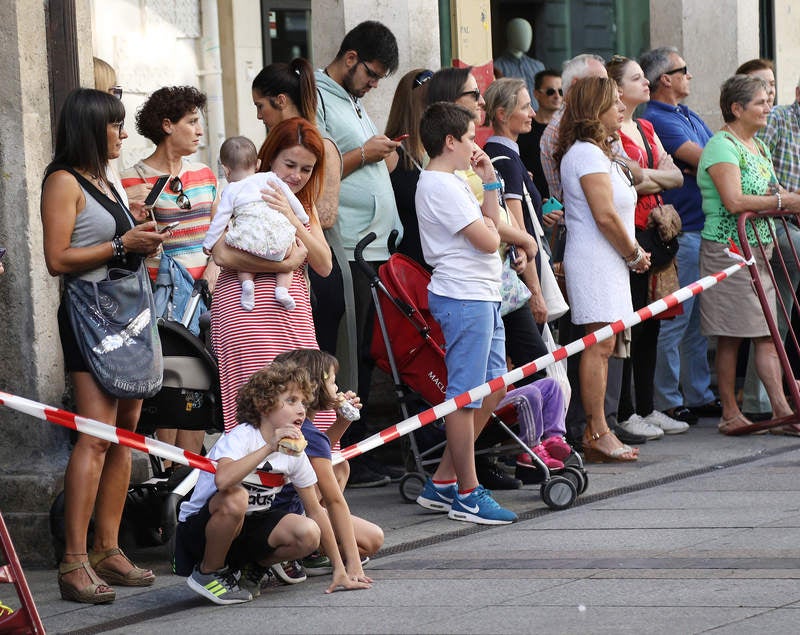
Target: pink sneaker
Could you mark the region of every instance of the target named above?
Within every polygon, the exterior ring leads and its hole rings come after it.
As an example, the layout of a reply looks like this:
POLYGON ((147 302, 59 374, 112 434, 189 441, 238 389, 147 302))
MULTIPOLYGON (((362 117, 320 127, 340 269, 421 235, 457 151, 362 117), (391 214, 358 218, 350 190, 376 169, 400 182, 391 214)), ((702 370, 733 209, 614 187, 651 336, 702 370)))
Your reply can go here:
POLYGON ((545 447, 550 456, 563 462, 565 460, 571 455, 572 449, 562 436, 553 436, 544 440, 541 445, 545 447))
MULTIPOLYGON (((564 468, 564 463, 550 455, 547 449, 542 443, 530 449, 542 460, 549 470, 560 470, 564 468)), ((516 460, 517 466, 522 467, 534 468, 533 462, 529 454, 526 453, 522 453, 518 455, 516 460)))

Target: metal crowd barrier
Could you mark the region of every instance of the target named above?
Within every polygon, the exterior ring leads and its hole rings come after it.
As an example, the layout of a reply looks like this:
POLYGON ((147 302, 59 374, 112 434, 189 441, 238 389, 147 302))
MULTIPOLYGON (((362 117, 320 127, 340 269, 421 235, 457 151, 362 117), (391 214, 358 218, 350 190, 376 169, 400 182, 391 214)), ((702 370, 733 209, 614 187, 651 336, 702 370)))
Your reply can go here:
POLYGON ((738 220, 738 234, 743 255, 748 261, 752 258, 754 250, 758 250, 767 263, 766 270, 761 270, 754 264, 748 265, 751 278, 769 328, 780 362, 784 379, 784 387, 795 414, 786 417, 761 421, 731 432, 737 435, 748 434, 783 425, 800 423, 800 392, 789 357, 789 352, 793 354, 794 359, 800 359, 800 346, 797 335, 792 324, 792 308, 798 305, 797 287, 791 279, 790 269, 800 270, 800 258, 792 240, 788 239, 788 249, 780 250, 778 242, 778 234, 781 229, 790 238, 791 226, 800 227, 800 213, 791 214, 784 211, 773 210, 766 212, 748 212, 740 214, 738 220), (770 216, 774 221, 774 226, 770 227, 773 249, 772 258, 766 258, 766 247, 755 230, 754 220, 770 216), (774 314, 764 291, 764 282, 768 276, 776 290, 776 314, 774 314), (778 315, 782 316, 788 326, 785 338, 780 335, 777 319, 778 315), (757 245, 750 245, 747 240, 746 229, 749 224, 757 238, 757 245), (780 292, 781 286, 791 291, 789 302, 784 302, 780 292))

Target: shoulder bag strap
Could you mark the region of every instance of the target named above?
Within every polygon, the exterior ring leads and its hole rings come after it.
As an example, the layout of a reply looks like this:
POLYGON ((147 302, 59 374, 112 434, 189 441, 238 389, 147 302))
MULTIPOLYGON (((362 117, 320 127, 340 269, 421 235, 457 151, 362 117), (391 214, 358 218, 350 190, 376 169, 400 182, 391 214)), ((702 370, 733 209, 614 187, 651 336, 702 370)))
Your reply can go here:
POLYGON ((648 159, 648 166, 651 170, 654 166, 653 153, 645 133, 641 125, 638 120, 635 121, 636 125, 642 138, 647 155, 648 159))

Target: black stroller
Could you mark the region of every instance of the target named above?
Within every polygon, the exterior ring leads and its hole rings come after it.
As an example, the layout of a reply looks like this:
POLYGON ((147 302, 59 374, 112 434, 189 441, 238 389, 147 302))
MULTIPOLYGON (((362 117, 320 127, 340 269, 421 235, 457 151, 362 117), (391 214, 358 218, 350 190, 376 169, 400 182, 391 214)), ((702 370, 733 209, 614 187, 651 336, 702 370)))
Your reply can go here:
MULTIPOLYGON (((191 332, 187 327, 195 313, 200 300, 207 293, 205 281, 197 281, 180 322, 162 318, 158 319, 158 329, 164 361, 163 387, 154 397, 144 400, 137 431, 145 435, 153 435, 157 427, 169 427, 184 430, 202 430, 213 433, 223 431, 217 362, 205 341, 191 332)), ((162 459, 151 454, 148 458, 151 476, 146 481, 131 484, 128 491, 120 531, 120 543, 122 547, 145 547, 163 545, 170 541, 176 528, 178 507, 194 486, 198 474, 188 467, 179 465, 174 471, 165 469, 162 459)), ((50 508, 50 528, 57 559, 60 561, 64 551, 64 493, 60 492, 50 508)), ((201 317, 201 337, 207 329, 207 317, 201 317)))

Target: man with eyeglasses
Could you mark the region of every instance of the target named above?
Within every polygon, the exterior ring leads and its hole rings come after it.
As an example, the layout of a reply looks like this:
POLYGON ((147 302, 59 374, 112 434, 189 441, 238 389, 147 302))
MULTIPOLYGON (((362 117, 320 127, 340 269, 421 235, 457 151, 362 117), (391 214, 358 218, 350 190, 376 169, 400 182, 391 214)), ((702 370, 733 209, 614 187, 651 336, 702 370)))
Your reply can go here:
POLYGON ((518 142, 521 157, 527 169, 531 172, 535 186, 545 201, 550 197, 549 189, 542 168, 540 153, 540 143, 542 135, 556 112, 560 109, 563 103, 563 94, 561 73, 551 69, 545 69, 536 74, 534 80, 534 95, 539 105, 533 118, 531 132, 519 135, 518 142))
MULTIPOLYGON (((705 222, 701 194, 696 181, 696 171, 703 148, 713 133, 699 116, 681 102, 689 96, 692 77, 686 63, 675 47, 661 47, 645 53, 639 62, 650 85, 650 99, 642 116, 651 122, 664 147, 684 174, 683 187, 663 191, 664 202, 675 206, 682 220, 682 234, 678 237, 679 249, 676 258, 680 286, 684 286, 699 278, 700 233, 705 222)), ((710 374, 707 356, 707 339, 700 333, 699 316, 699 302, 693 297, 683 304, 684 312, 673 319, 662 321, 659 337, 654 386, 654 406, 672 418, 694 425, 700 416, 720 416, 721 411, 710 387, 710 374)))
MULTIPOLYGON (((398 46, 394 34, 384 25, 375 21, 366 21, 359 24, 345 35, 335 59, 323 69, 314 72, 318 90, 317 124, 321 132, 336 144, 342 156, 342 175, 336 224, 325 232, 341 269, 342 279, 331 278, 314 280, 314 294, 325 293, 336 298, 343 294, 350 317, 355 310, 355 329, 357 342, 347 342, 351 348, 355 346, 358 366, 358 391, 363 404, 367 401, 373 366, 369 353, 372 328, 372 301, 368 279, 354 262, 354 249, 359 239, 373 231, 378 237, 364 251, 364 258, 376 268, 390 257, 387 242, 390 231, 397 229, 402 239, 402 230, 389 173, 398 158, 396 151, 400 144, 379 133, 360 100, 365 94, 379 85, 380 80, 397 70, 399 62, 398 46)), ((374 473, 362 480, 358 472, 358 461, 351 464, 351 484, 386 484, 387 478, 374 479, 374 473)), ((364 426, 357 423, 350 430, 346 441, 359 440, 366 432, 364 426)), ((345 361, 355 357, 339 350, 339 359, 345 361)))

